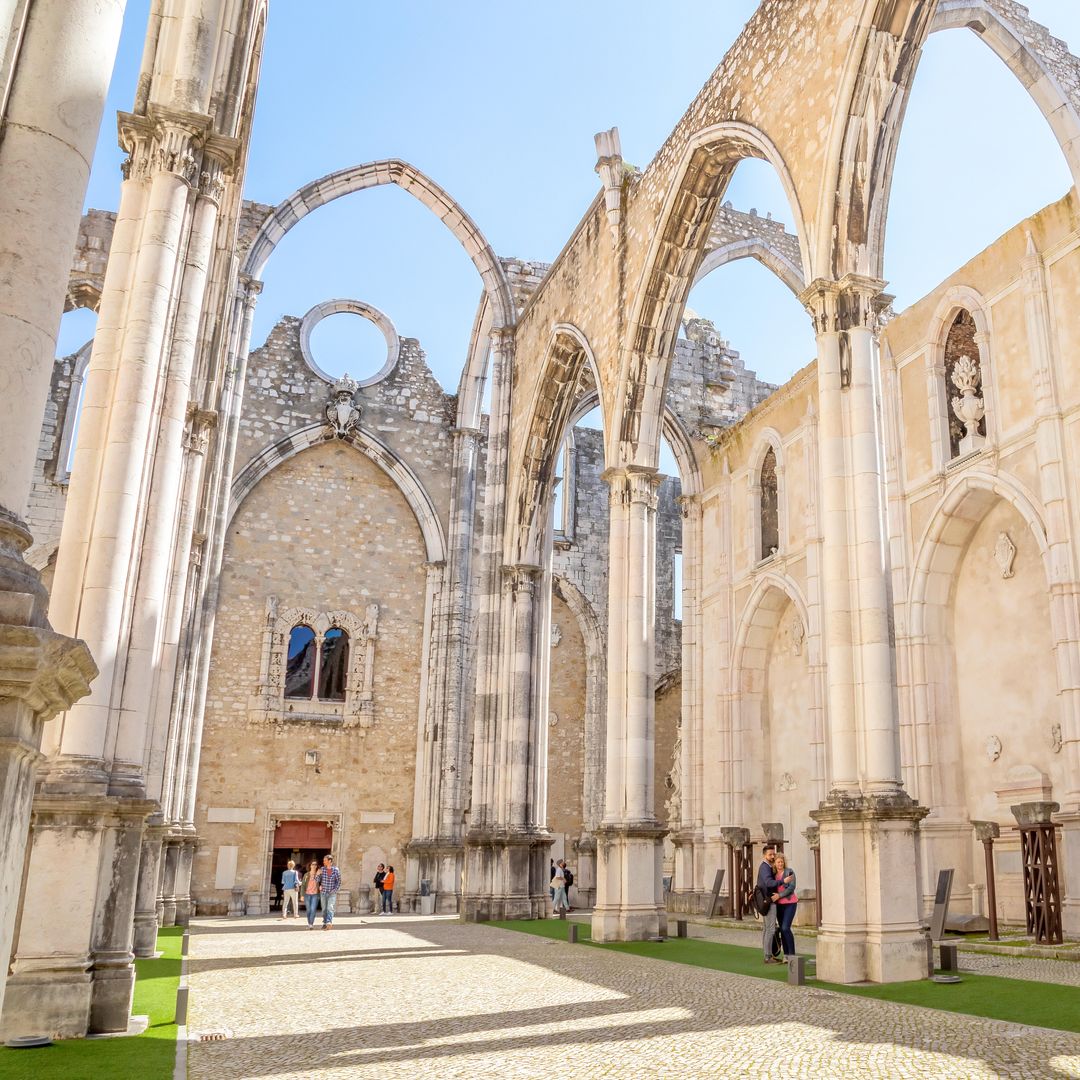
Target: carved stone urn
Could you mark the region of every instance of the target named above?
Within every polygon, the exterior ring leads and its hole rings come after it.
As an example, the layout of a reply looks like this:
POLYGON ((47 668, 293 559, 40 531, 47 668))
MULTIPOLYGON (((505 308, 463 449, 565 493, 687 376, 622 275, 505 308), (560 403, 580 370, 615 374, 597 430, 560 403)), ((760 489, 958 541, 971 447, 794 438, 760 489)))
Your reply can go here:
POLYGON ((979 434, 978 427, 985 414, 984 398, 977 394, 981 379, 981 373, 977 362, 964 355, 957 360, 950 379, 961 394, 952 398, 952 407, 956 416, 964 425, 965 433, 959 444, 960 454, 971 453, 981 448, 985 442, 985 437, 979 434))

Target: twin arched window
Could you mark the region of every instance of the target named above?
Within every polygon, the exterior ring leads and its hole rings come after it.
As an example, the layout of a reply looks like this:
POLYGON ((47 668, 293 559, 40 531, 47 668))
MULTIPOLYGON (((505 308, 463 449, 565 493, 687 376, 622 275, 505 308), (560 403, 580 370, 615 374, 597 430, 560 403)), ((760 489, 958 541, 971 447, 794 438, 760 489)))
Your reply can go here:
POLYGON ((284 697, 288 699, 310 700, 318 689, 317 698, 321 701, 345 701, 349 653, 349 634, 339 627, 332 627, 326 631, 319 644, 315 631, 305 624, 298 624, 290 631, 287 652, 284 697))

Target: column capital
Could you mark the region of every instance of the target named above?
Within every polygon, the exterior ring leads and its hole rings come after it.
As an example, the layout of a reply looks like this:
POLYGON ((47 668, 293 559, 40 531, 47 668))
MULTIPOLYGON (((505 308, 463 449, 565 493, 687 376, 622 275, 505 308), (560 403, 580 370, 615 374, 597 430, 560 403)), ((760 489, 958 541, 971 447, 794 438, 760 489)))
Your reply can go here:
POLYGON ((632 504, 643 504, 654 511, 657 506, 657 493, 664 477, 654 468, 642 466, 626 466, 619 468, 608 468, 601 475, 601 479, 609 485, 609 501, 611 506, 628 506, 632 504))
POLYGON ((202 409, 193 403, 189 405, 187 417, 187 426, 184 437, 185 449, 191 453, 204 454, 209 446, 210 433, 217 426, 218 414, 215 410, 202 409))
POLYGON ((514 565, 504 565, 502 569, 506 586, 516 595, 521 594, 531 594, 535 592, 541 571, 541 567, 529 564, 516 564, 514 565))
POLYGON ((260 279, 245 273, 239 274, 237 296, 249 309, 253 309, 264 286, 264 282, 260 279))
POLYGON ((886 281, 857 274, 848 274, 838 280, 817 278, 797 296, 810 315, 817 334, 844 331, 857 328, 877 330, 882 313, 891 305, 893 297, 883 292, 886 281))
POLYGON ((702 501, 700 493, 681 495, 675 498, 675 502, 679 506, 682 518, 686 521, 695 521, 700 519, 702 511, 702 501))
POLYGON ((16 699, 25 703, 39 721, 49 720, 89 693, 90 684, 99 671, 84 642, 57 634, 48 628, 15 624, 0 623, 0 698, 16 699))
POLYGON ((122 112, 118 114, 118 134, 120 147, 128 154, 120 169, 125 180, 146 180, 161 172, 172 173, 194 188, 199 178, 203 147, 210 130, 211 118, 203 114, 188 113, 152 105, 145 115, 122 112))

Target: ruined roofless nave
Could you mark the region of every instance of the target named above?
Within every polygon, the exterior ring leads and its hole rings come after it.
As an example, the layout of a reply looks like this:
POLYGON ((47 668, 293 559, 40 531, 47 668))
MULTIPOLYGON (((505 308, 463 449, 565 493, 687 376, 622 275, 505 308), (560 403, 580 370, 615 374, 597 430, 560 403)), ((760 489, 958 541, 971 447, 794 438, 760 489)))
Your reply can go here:
POLYGON ((1017 821, 1055 826, 1063 932, 1080 936, 1080 219, 1076 189, 1015 226, 904 312, 891 311, 882 268, 891 174, 909 93, 928 34, 967 27, 1001 58, 1037 103, 1076 179, 1080 174, 1080 62, 1012 0, 764 0, 647 167, 624 163, 617 129, 597 134, 597 196, 551 266, 495 253, 474 218, 431 178, 403 160, 370 161, 315 180, 270 207, 243 198, 267 0, 155 0, 135 96, 117 122, 125 160, 118 212, 81 211, 122 18, 124 0, 29 0, 0 6, 0 783, 0 952, 12 962, 2 997, 2 1035, 125 1031, 136 957, 152 953, 157 928, 204 914, 268 912, 284 860, 334 852, 347 878, 339 910, 365 910, 375 863, 397 862, 402 906, 482 918, 543 916, 551 856, 566 855, 599 941, 654 937, 670 912, 705 909, 716 869, 739 867, 746 845, 782 837, 800 868, 800 920, 820 920, 818 974, 830 982, 898 981, 926 975, 925 919, 939 868, 955 867, 954 906, 985 907, 982 838, 996 831, 997 910, 1023 924, 1026 896, 1017 821), (419 342, 362 298, 335 298, 282 317, 261 344, 251 337, 264 271, 292 227, 330 201, 388 183, 411 194, 451 231, 479 273, 483 293, 456 394, 438 385, 419 342), (685 307, 690 288, 715 267, 757 258, 800 299, 816 338, 816 358, 780 388, 760 381, 712 324, 685 307), (360 381, 326 375, 311 344, 318 322, 343 310, 373 322, 386 341, 384 366, 360 381), (745 158, 769 162, 789 199, 786 225, 725 204, 727 181, 745 158), (92 343, 54 360, 60 315, 78 306, 99 313, 92 343), (67 912, 63 921, 22 919, 21 895, 67 912), (660 473, 661 443, 670 446, 679 475, 660 473))

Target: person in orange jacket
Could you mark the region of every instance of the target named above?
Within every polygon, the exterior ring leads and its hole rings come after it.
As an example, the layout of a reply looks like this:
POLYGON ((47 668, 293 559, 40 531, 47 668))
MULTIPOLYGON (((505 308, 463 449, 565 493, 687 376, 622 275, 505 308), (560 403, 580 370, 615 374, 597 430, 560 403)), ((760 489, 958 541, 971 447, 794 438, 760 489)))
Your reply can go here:
POLYGON ((393 910, 393 894, 395 882, 395 874, 393 866, 389 864, 382 882, 382 910, 381 914, 392 914, 393 910))

